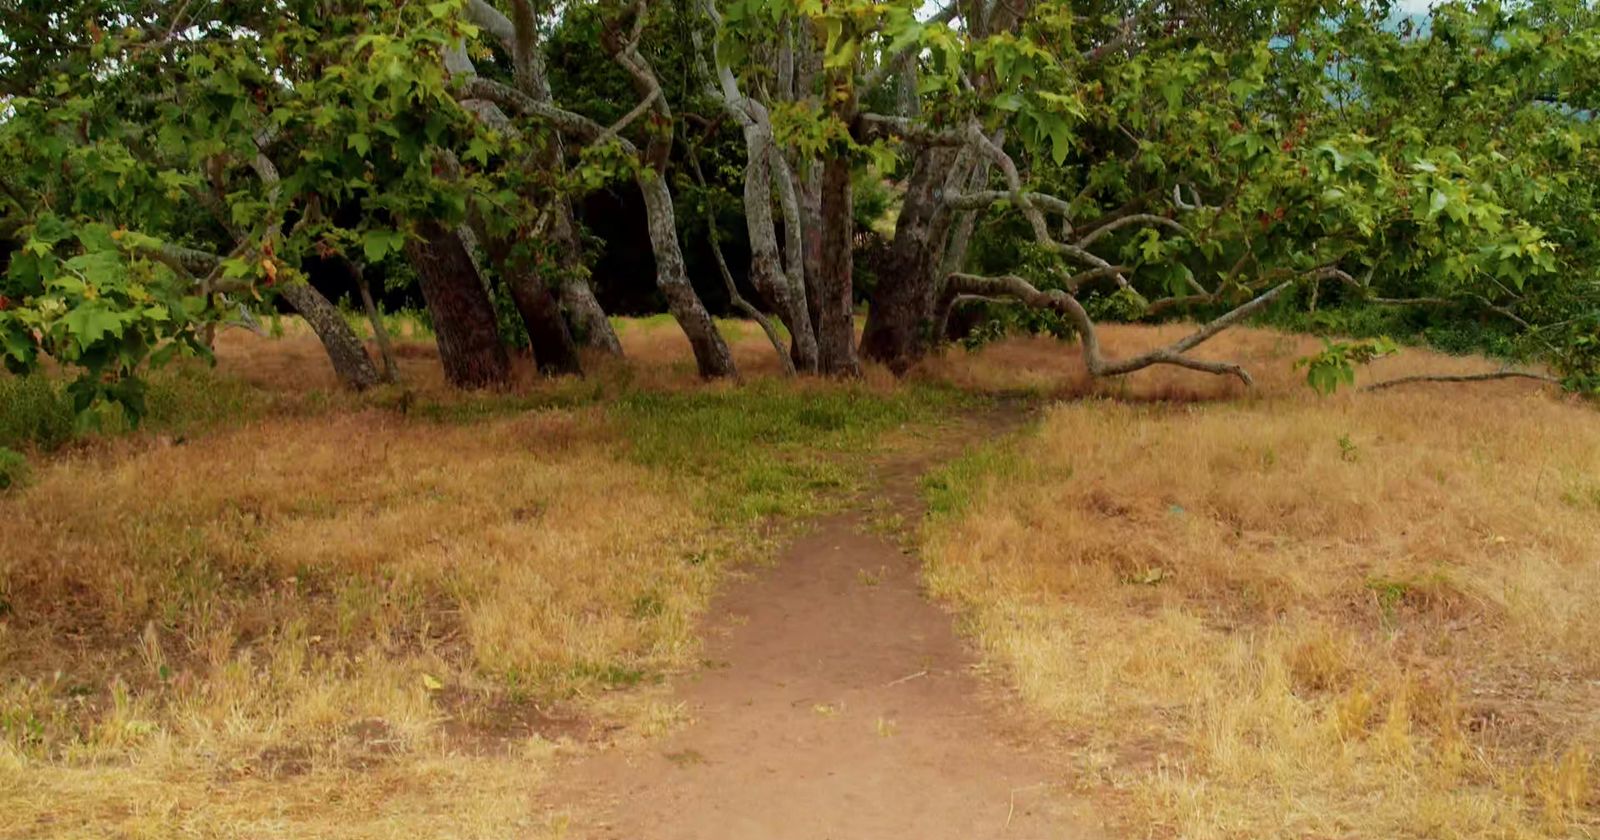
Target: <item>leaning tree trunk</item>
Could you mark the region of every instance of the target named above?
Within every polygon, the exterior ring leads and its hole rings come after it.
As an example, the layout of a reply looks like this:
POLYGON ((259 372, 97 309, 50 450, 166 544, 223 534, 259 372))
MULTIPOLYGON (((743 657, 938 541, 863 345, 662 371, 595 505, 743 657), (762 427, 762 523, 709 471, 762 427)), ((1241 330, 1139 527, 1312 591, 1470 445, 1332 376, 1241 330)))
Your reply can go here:
POLYGON ((370 290, 370 284, 366 278, 364 268, 347 258, 344 262, 347 271, 356 285, 363 307, 373 331, 383 365, 383 381, 392 384, 398 383, 400 379, 398 366, 388 332, 370 290))
POLYGON ((418 274, 424 298, 430 311, 447 380, 456 387, 471 388, 502 384, 509 379, 509 360, 499 334, 493 307, 466 246, 459 234, 432 221, 419 227, 421 240, 408 242, 406 252, 418 274))
POLYGON ((623 349, 614 329, 588 282, 580 277, 571 276, 563 280, 559 291, 561 303, 565 306, 574 340, 583 346, 615 356, 623 356, 623 349))
POLYGON ((486 244, 489 256, 510 291, 513 303, 527 331, 535 363, 542 374, 553 376, 571 374, 582 375, 581 360, 555 293, 537 270, 516 258, 511 240, 505 237, 485 235, 478 238, 486 244))
POLYGON ((560 302, 565 305, 571 335, 579 344, 615 356, 621 356, 623 352, 618 336, 584 275, 583 253, 569 206, 563 198, 553 219, 552 234, 562 278, 558 289, 560 302))
MULTIPOLYGON (((791 361, 799 370, 810 371, 816 368, 816 341, 806 304, 797 296, 805 290, 791 288, 790 279, 782 260, 772 206, 773 190, 772 156, 769 150, 771 140, 760 127, 747 127, 745 131, 748 158, 743 198, 751 251, 750 280, 790 330, 792 343, 789 353, 791 361)), ((798 264, 803 257, 796 252, 789 257, 798 264)), ((793 276, 802 277, 798 271, 793 276)))
POLYGON ((362 343, 338 310, 330 301, 309 284, 291 283, 280 287, 279 292, 303 318, 318 336, 342 385, 358 391, 375 385, 379 380, 379 374, 362 343))
POLYGON ((730 350, 689 281, 678 239, 673 201, 664 178, 658 171, 646 168, 641 171, 638 181, 646 206, 648 228, 656 263, 657 284, 667 301, 668 308, 690 341, 700 375, 706 378, 730 377, 737 373, 730 350))
POLYGON ((949 227, 951 215, 942 205, 943 191, 957 152, 948 148, 926 148, 916 155, 891 247, 887 269, 879 276, 868 313, 861 348, 864 356, 884 363, 897 374, 902 374, 926 352, 933 325, 934 306, 942 244, 949 227))
MULTIPOLYGON (((689 280, 678 236, 673 200, 665 176, 671 152, 673 115, 665 94, 648 60, 637 51, 640 27, 634 27, 631 37, 622 41, 618 29, 603 33, 602 38, 616 63, 627 73, 642 101, 649 103, 654 128, 642 156, 636 179, 646 205, 647 225, 656 265, 657 284, 666 299, 669 310, 690 342, 702 378, 732 377, 737 373, 732 354, 689 280)), ((631 14, 643 14, 646 8, 641 2, 631 14)))
POLYGON ((501 264, 501 272, 508 285, 515 306, 528 331, 534 360, 540 372, 546 375, 582 375, 581 360, 556 296, 542 277, 525 268, 513 265, 509 261, 501 264))
POLYGON ((851 162, 843 153, 830 156, 823 165, 821 192, 822 227, 821 258, 818 287, 819 306, 818 351, 820 373, 837 376, 857 376, 861 373, 855 346, 853 305, 853 237, 854 231, 851 162))

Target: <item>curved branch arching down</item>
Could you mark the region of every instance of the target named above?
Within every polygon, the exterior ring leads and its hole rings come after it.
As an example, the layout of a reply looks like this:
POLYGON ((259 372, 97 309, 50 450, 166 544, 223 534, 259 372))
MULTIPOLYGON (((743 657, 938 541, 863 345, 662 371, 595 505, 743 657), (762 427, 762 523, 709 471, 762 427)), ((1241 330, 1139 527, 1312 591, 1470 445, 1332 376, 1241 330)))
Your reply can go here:
MULTIPOLYGON (((1220 375, 1233 375, 1247 386, 1255 384, 1247 370, 1235 363, 1204 361, 1184 354, 1261 310, 1300 280, 1329 276, 1338 269, 1322 267, 1271 287, 1245 303, 1208 322, 1178 341, 1126 359, 1108 360, 1102 355, 1095 323, 1075 296, 1061 290, 1040 290, 1024 279, 1013 275, 986 277, 967 274, 951 274, 946 281, 938 312, 941 330, 953 305, 962 298, 1012 299, 1033 307, 1053 310, 1068 317, 1080 333, 1086 367, 1091 375, 1098 378, 1124 375, 1153 365, 1170 365, 1220 375)), ((1083 274, 1115 272, 1119 267, 1107 266, 1083 274)), ((1067 281, 1070 286, 1087 278, 1079 275, 1067 281)))

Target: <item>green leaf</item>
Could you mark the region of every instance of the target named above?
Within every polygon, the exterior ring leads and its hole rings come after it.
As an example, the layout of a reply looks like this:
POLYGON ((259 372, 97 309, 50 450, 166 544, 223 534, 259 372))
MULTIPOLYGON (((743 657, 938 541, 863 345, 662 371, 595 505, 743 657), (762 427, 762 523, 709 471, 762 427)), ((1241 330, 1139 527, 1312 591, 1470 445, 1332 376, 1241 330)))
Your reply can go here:
POLYGON ((76 307, 65 315, 62 320, 76 339, 81 349, 86 349, 105 335, 121 335, 124 324, 122 317, 96 303, 88 303, 76 307))
POLYGON ((364 255, 368 263, 377 263, 390 253, 399 250, 404 244, 404 235, 398 231, 375 229, 363 233, 362 244, 364 255))
POLYGON ((1428 213, 1428 218, 1432 219, 1445 209, 1449 202, 1449 197, 1444 191, 1435 189, 1430 198, 1428 213))

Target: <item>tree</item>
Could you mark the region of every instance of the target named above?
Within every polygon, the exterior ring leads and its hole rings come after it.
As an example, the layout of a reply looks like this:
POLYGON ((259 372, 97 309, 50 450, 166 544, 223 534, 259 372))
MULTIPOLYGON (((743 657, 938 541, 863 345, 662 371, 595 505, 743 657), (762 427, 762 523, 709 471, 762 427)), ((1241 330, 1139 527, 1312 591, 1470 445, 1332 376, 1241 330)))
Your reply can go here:
MULTIPOLYGON (((527 228, 508 233, 488 230, 489 224, 480 217, 475 223, 490 243, 497 262, 509 276, 510 285, 527 322, 549 318, 553 312, 552 287, 570 310, 573 329, 590 346, 616 356, 622 352, 619 340, 585 279, 581 248, 568 197, 552 189, 548 182, 565 176, 562 138, 556 132, 525 154, 520 165, 534 177, 523 177, 522 203, 548 207, 533 223, 548 236, 550 248, 543 248, 527 228)), ((466 17, 493 36, 512 58, 512 84, 523 93, 549 104, 552 100, 535 9, 524 0, 514 3, 511 19, 483 0, 474 0, 466 5, 466 17)), ((552 369, 574 373, 578 360, 566 348, 558 324, 546 320, 539 332, 546 337, 534 341, 549 348, 535 357, 548 358, 552 369)), ((490 129, 517 136, 517 129, 503 112, 491 103, 473 102, 468 106, 490 129)), ((464 45, 446 51, 445 64, 454 78, 470 81, 478 72, 464 45)))
POLYGON ((902 194, 887 268, 873 290, 860 352, 902 373, 945 341, 952 310, 1023 306, 1058 333, 1078 336, 1091 374, 1110 377, 1159 363, 1251 379, 1239 366, 1196 358, 1191 351, 1224 329, 1271 312, 1387 307, 1481 336, 1506 352, 1554 364, 1572 388, 1600 387, 1596 120, 1600 37, 1592 8, 1578 0, 1443 3, 1424 27, 1357 0, 1207 6, 977 0, 926 13, 916 0, 705 0, 669 6, 599 0, 544 9, 524 0, 386 4, 377 0, 299 0, 271 6, 81 1, 50 15, 21 14, 2 31, 20 55, 0 67, 5 114, 0 123, 0 237, 17 242, 0 296, 0 338, 10 367, 27 371, 48 355, 80 370, 79 394, 133 404, 139 367, 184 348, 203 353, 203 325, 281 295, 316 327, 340 376, 356 388, 377 380, 370 358, 328 302, 302 281, 311 256, 374 263, 400 254, 416 262, 451 380, 468 387, 504 381, 508 365, 485 281, 505 283, 545 371, 576 372, 575 336, 612 352, 619 348, 589 286, 572 201, 625 180, 643 195, 658 286, 707 377, 734 376, 733 358, 688 278, 678 206, 687 190, 713 208, 691 136, 734 141, 744 153, 735 189, 751 247, 752 303, 723 266, 734 303, 763 323, 799 372, 858 373, 851 274, 857 227, 852 184, 864 170, 898 179, 902 194), (616 107, 551 83, 549 31, 590 31, 613 66, 616 107), (1100 321, 1198 318, 1186 339, 1121 360, 1100 353, 1100 321), (788 327, 787 349, 761 306, 788 327))
POLYGON ((588 145, 580 149, 579 179, 593 184, 623 173, 631 173, 644 198, 651 242, 656 264, 656 280, 669 309, 689 339, 701 375, 708 378, 731 376, 736 372, 731 353, 688 279, 677 227, 677 218, 666 172, 672 146, 674 115, 648 57, 639 50, 651 10, 643 1, 617 8, 602 7, 606 17, 601 39, 617 65, 625 71, 637 97, 637 105, 617 123, 606 128, 587 116, 559 107, 548 98, 481 76, 460 79, 457 89, 463 103, 488 102, 518 117, 532 118, 565 141, 588 145), (623 134, 636 122, 642 123, 643 148, 623 134))
MULTIPOLYGON (((1082 339, 1090 373, 1113 376, 1157 363, 1249 377, 1235 365, 1197 361, 1188 351, 1295 291, 1332 283, 1359 297, 1378 298, 1381 288, 1447 289, 1452 301, 1480 300, 1495 311, 1561 286, 1561 252, 1535 206, 1502 173, 1541 173, 1545 194, 1589 177, 1550 151, 1561 144, 1576 153, 1590 144, 1594 20, 1584 7, 1534 4, 1513 11, 1491 4, 1446 6, 1432 35, 1398 30, 1385 9, 1356 3, 1193 8, 1146 5, 1101 13, 1074 3, 1036 3, 1011 27, 1011 4, 957 4, 928 22, 833 3, 818 21, 844 16, 858 28, 838 27, 830 55, 876 46, 878 68, 914 54, 921 107, 896 116, 859 112, 850 126, 857 144, 892 137, 913 161, 897 233, 897 273, 881 285, 869 317, 866 350, 900 370, 941 339, 949 308, 1001 297, 1057 312, 1082 339), (1211 320, 1182 341, 1119 361, 1100 357, 1094 326, 1100 317, 1153 317, 1184 311, 1211 313, 1211 320), (984 277, 965 273, 964 223, 952 223, 953 212, 978 212, 1020 227, 1024 234, 984 277), (1446 115, 1408 107, 1428 75, 1450 68, 1439 52, 1472 66, 1471 108, 1446 115)), ((1524 332, 1548 333, 1548 326, 1525 322, 1524 332)))

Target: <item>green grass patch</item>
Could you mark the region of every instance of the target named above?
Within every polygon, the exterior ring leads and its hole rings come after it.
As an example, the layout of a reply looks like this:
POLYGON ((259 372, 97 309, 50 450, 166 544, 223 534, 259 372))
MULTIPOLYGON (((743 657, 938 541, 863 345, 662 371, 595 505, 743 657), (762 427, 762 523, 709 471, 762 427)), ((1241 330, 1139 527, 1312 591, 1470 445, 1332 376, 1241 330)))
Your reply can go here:
POLYGON ((921 489, 927 504, 930 517, 939 518, 955 517, 965 513, 981 494, 984 488, 1001 476, 1010 477, 1018 476, 1027 469, 1028 465, 1021 456, 1018 435, 1008 437, 979 446, 923 476, 921 489))
POLYGON ((645 327, 653 327, 674 322, 671 313, 657 313, 652 315, 642 316, 609 316, 609 320, 614 331, 619 335, 630 330, 645 327))
POLYGON ((271 398, 241 379, 223 375, 208 367, 196 365, 172 368, 155 373, 150 378, 146 401, 147 414, 141 425, 151 431, 175 435, 188 435, 257 418, 265 413, 271 398))
POLYGON ((703 480, 709 509, 728 521, 742 522, 769 515, 797 515, 813 513, 825 506, 826 499, 857 486, 863 472, 860 458, 883 434, 905 424, 930 422, 968 398, 953 391, 924 387, 907 387, 885 395, 852 384, 806 389, 779 382, 759 382, 731 389, 694 392, 635 392, 624 394, 611 403, 608 409, 630 444, 630 455, 642 464, 703 480))
MULTIPOLYGON (((202 365, 173 366, 147 375, 146 410, 140 428, 165 435, 183 436, 251 419, 263 414, 271 398, 241 380, 221 375, 202 365)), ((119 407, 104 404, 95 408, 85 417, 79 419, 65 390, 65 382, 40 375, 17 378, 0 378, 0 447, 22 450, 54 451, 84 434, 107 436, 127 434, 132 426, 119 407)))
MULTIPOLYGON (((402 309, 392 312, 379 310, 379 318, 387 335, 393 340, 411 340, 430 339, 434 337, 430 313, 424 308, 414 309, 402 309)), ((341 301, 340 313, 356 335, 363 340, 373 340, 375 336, 371 321, 364 310, 351 308, 346 301, 341 301)), ((282 333, 281 323, 274 323, 277 333, 282 333)))
MULTIPOLYGON (((453 424, 465 424, 534 411, 577 408, 597 403, 605 398, 609 386, 602 379, 574 378, 562 379, 548 389, 532 393, 509 394, 490 392, 452 394, 444 399, 421 400, 407 404, 407 414, 430 421, 453 424)), ((371 392, 367 397, 373 404, 397 410, 402 403, 411 399, 403 388, 390 388, 371 392)))

